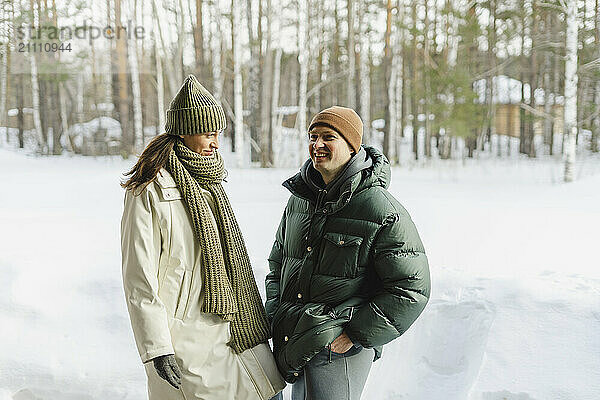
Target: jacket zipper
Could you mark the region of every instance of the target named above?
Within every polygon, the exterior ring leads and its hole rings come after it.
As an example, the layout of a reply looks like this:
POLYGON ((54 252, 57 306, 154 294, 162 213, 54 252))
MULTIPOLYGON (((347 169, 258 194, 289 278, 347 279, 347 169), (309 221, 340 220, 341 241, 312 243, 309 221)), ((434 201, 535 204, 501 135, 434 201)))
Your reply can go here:
POLYGON ((327 190, 325 189, 319 189, 319 195, 318 195, 316 204, 315 211, 320 208, 321 208, 321 203, 327 193, 327 190))

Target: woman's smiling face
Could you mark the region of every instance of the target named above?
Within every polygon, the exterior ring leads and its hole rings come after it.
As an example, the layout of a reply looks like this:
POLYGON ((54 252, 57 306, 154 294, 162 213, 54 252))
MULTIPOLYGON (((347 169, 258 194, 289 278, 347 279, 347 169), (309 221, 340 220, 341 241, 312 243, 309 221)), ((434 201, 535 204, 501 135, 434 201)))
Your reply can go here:
POLYGON ((189 135, 179 136, 183 139, 185 146, 189 148, 193 151, 203 156, 210 156, 214 155, 214 151, 219 148, 219 143, 218 139, 220 132, 205 132, 205 133, 194 135, 189 135))

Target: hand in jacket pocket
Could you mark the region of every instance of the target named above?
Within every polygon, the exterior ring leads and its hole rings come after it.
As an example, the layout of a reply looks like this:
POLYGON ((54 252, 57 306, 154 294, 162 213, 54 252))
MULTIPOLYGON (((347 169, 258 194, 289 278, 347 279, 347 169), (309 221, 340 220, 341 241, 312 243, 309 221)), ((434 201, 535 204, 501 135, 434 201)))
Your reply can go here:
POLYGON ((344 353, 348 351, 353 345, 353 343, 344 331, 340 336, 339 336, 331 343, 330 348, 332 352, 339 353, 344 353))
POLYGON ((154 366, 159 376, 173 386, 174 388, 179 389, 181 382, 181 372, 174 355, 163 355, 165 356, 160 356, 153 359, 154 366))

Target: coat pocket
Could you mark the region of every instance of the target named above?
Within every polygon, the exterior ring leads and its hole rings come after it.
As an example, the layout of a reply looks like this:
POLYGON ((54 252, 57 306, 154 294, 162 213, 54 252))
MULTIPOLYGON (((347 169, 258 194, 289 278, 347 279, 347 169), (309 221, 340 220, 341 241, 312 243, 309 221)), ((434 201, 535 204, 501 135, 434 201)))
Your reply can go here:
POLYGON ((298 370, 302 369, 306 362, 326 347, 337 337, 342 333, 345 324, 352 318, 353 307, 345 304, 332 308, 321 305, 312 306, 304 311, 297 324, 292 334, 288 340, 284 339, 287 344, 285 347, 283 356, 286 364, 293 369, 298 370))
POLYGON ((182 320, 184 318, 188 303, 189 299, 191 282, 192 280, 192 272, 186 269, 184 273, 179 292, 175 309, 175 318, 182 320))
POLYGON ((158 281, 159 279, 158 295, 166 307, 170 317, 174 317, 182 289, 185 273, 185 269, 182 265, 176 264, 178 265, 168 265, 159 270, 158 281))
POLYGON ((354 236, 346 234, 329 232, 324 234, 322 248, 323 248, 320 262, 318 270, 321 274, 326 275, 348 277, 355 277, 357 273, 359 251, 363 238, 358 236, 354 236))

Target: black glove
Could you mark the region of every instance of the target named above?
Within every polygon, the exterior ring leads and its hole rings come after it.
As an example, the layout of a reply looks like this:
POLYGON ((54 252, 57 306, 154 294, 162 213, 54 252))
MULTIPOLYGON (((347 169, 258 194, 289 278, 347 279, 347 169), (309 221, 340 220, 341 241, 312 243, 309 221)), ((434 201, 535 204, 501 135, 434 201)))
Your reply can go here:
POLYGON ((181 372, 174 355, 163 355, 153 359, 154 366, 156 370, 158 375, 172 385, 174 388, 179 389, 181 384, 181 372))

